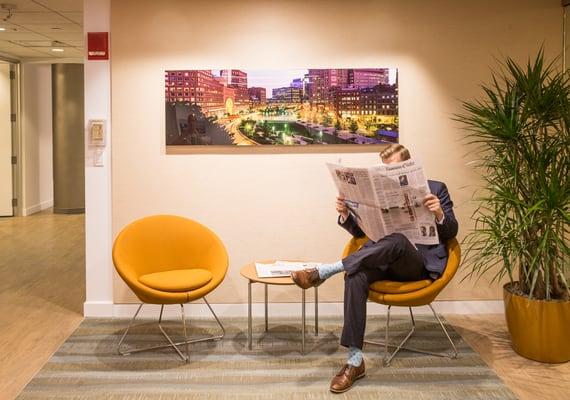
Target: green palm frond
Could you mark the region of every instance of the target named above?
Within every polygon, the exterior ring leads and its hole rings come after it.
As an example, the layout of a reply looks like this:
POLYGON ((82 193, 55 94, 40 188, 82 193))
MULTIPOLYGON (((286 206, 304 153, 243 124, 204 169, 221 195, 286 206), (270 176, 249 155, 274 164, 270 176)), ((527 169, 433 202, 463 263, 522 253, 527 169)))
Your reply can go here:
POLYGON ((511 281, 519 280, 522 288, 529 296, 543 299, 564 298, 570 296, 569 272, 570 248, 568 244, 570 215, 570 76, 556 69, 556 60, 546 64, 542 49, 535 58, 522 66, 509 58, 502 62, 500 72, 492 74, 490 85, 482 86, 482 99, 462 102, 462 112, 454 118, 464 126, 464 138, 477 154, 475 166, 483 180, 483 186, 474 199, 477 206, 472 216, 475 228, 464 238, 465 266, 470 270, 466 277, 479 276, 492 272, 494 281, 508 276, 511 281))

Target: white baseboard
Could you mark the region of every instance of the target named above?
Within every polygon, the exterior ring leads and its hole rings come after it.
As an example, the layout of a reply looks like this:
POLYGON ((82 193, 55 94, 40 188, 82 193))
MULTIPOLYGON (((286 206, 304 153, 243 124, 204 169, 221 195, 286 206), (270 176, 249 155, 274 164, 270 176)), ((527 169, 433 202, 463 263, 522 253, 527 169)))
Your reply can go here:
POLYGON ((53 207, 53 199, 49 199, 51 200, 48 200, 24 209, 23 212, 23 216, 28 216, 52 207, 53 207))
MULTIPOLYGON (((499 314, 504 313, 503 300, 444 301, 432 302, 435 311, 441 314, 499 314)), ((139 304, 115 304, 111 302, 84 302, 84 317, 113 318, 128 318, 133 316, 139 304)), ((301 303, 269 303, 269 317, 299 317, 301 313, 301 303)), ((247 304, 210 304, 219 318, 244 317, 248 315, 247 304)), ((319 316, 343 316, 343 304, 339 302, 319 303, 319 316)), ((201 301, 185 304, 185 311, 189 317, 209 317, 210 313, 206 305, 201 301)), ((157 318, 160 309, 159 305, 149 305, 144 306, 139 314, 140 318, 157 318)), ((368 315, 383 315, 387 312, 385 306, 369 302, 367 311, 368 315)), ((167 305, 164 310, 164 316, 168 318, 177 318, 181 315, 179 305, 167 305)), ((253 303, 252 308, 253 317, 264 317, 264 303, 253 303)), ((306 302, 306 318, 314 317, 314 303, 306 302)), ((426 306, 413 308, 416 314, 431 314, 430 309, 426 306)), ((404 307, 393 307, 391 313, 398 315, 407 314, 408 310, 404 307)))
POLYGON ((54 203, 52 198, 49 200, 45 201, 41 203, 40 202, 40 206, 41 210, 43 210, 47 209, 52 208, 54 203))
POLYGON ((108 317, 114 317, 114 309, 117 305, 111 302, 101 301, 92 301, 84 303, 84 317, 99 317, 103 318, 108 317))
POLYGON ((23 211, 23 216, 28 216, 39 212, 42 210, 40 204, 36 204, 36 205, 29 207, 25 208, 23 211))

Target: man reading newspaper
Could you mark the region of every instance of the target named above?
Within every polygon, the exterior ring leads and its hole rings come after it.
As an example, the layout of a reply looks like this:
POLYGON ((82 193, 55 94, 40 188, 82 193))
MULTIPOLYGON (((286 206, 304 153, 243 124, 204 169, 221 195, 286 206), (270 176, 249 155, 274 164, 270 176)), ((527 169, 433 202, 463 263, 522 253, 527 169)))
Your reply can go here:
MULTIPOLYGON (((410 209, 408 221, 413 221, 401 232, 394 228, 392 232, 374 241, 370 239, 361 249, 340 261, 333 264, 323 264, 315 268, 292 272, 291 277, 296 284, 304 289, 319 285, 336 273, 345 271, 344 310, 344 324, 341 339, 341 345, 349 349, 348 358, 346 363, 331 381, 330 390, 336 393, 347 391, 357 379, 364 377, 365 369, 362 353, 366 319, 366 306, 369 285, 377 280, 414 281, 428 278, 436 279, 443 273, 447 260, 446 241, 456 236, 458 229, 458 224, 453 211, 453 204, 445 184, 437 181, 428 181, 429 191, 418 203, 417 207, 424 207, 431 216, 433 230, 428 226, 415 224, 416 215, 422 215, 410 209), (410 242, 410 237, 414 239, 414 243, 410 242)), ((366 230, 380 235, 387 223, 378 223, 376 228, 369 226, 364 230, 358 225, 364 225, 360 218, 347 205, 344 198, 341 194, 336 200, 336 209, 339 214, 338 223, 355 237, 363 237, 366 230)), ((401 145, 393 144, 380 153, 381 161, 385 164, 395 164, 410 159, 409 151, 401 145)), ((411 184, 407 176, 397 177, 399 187, 411 184)), ((338 178, 352 184, 355 176, 339 174, 338 178)), ((406 207, 416 207, 414 199, 408 199, 402 208, 405 213, 406 207)), ((391 209, 374 209, 378 212, 389 214, 391 209)))

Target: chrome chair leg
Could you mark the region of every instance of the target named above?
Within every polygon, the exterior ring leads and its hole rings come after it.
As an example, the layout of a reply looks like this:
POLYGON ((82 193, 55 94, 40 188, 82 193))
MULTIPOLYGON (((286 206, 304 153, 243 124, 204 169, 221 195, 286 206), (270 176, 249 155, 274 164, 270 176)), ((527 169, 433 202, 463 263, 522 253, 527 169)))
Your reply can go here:
POLYGON ((456 347, 448 333, 444 325, 439 317, 433 308, 431 304, 429 304, 429 306, 433 314, 437 320, 441 328, 445 334, 453 350, 453 352, 449 357, 449 358, 456 359, 458 356, 458 351, 456 347))
POLYGON ((138 315, 144 304, 145 303, 141 303, 137 309, 134 315, 130 321, 128 326, 122 336, 118 344, 117 348, 118 354, 125 356, 131 354, 131 351, 123 351, 121 350, 121 346, 128 332, 132 326, 135 320, 138 315))
POLYGON ((389 343, 388 336, 389 330, 390 314, 391 306, 388 306, 388 316, 386 326, 385 340, 384 344, 385 350, 383 361, 384 366, 389 366, 392 360, 399 351, 403 348, 405 344, 411 337, 415 330, 415 323, 412 312, 410 307, 410 312, 412 323, 412 327, 404 339, 400 342, 398 346, 391 346, 389 343), (397 347, 390 356, 388 356, 388 347, 397 347))
POLYGON ((188 339, 187 335, 185 314, 183 306, 181 303, 181 312, 183 328, 184 340, 179 342, 174 342, 166 332, 162 326, 162 320, 164 305, 161 305, 161 307, 158 324, 159 329, 168 342, 168 344, 158 345, 135 349, 128 349, 122 350, 121 347, 128 332, 132 326, 141 309, 144 304, 140 304, 119 342, 117 349, 119 354, 125 356, 130 354, 152 350, 169 347, 172 347, 185 362, 188 362, 189 358, 189 350, 188 345, 195 343, 209 341, 220 341, 225 335, 225 329, 217 316, 205 297, 202 298, 212 314, 216 322, 221 330, 220 334, 192 340, 188 339), (186 348, 186 356, 181 352, 178 347, 185 344, 186 348))
POLYGON ((384 346, 385 350, 383 360, 384 366, 389 366, 392 360, 400 350, 404 349, 405 350, 417 353, 449 358, 454 359, 458 357, 458 352, 452 340, 439 317, 434 310, 430 303, 429 306, 433 314, 447 338, 453 349, 453 354, 439 353, 407 347, 405 345, 415 331, 416 327, 412 307, 408 307, 412 324, 412 327, 403 340, 398 345, 390 344, 389 341, 389 335, 390 313, 391 306, 388 306, 385 336, 385 342, 365 340, 364 343, 373 345, 384 346), (389 357, 388 347, 395 348, 395 349, 389 357))
POLYGON ((388 350, 389 336, 389 332, 390 316, 391 306, 388 306, 387 313, 387 319, 385 329, 385 351, 383 359, 383 364, 386 366, 388 363, 388 350))
POLYGON ((385 339, 383 342, 377 341, 365 340, 364 342, 367 344, 382 346, 384 347, 383 366, 388 367, 392 360, 401 349, 408 349, 403 345, 410 339, 413 334, 415 330, 415 320, 414 320, 411 308, 410 309, 410 313, 412 321, 412 326, 411 330, 407 333, 406 337, 397 345, 393 345, 389 343, 389 335, 390 315, 391 307, 393 306, 388 306, 387 313, 387 319, 385 331, 385 339), (388 349, 392 347, 396 349, 390 354, 388 349))
POLYGON ((222 339, 225 335, 226 332, 224 327, 217 316, 205 297, 203 297, 203 299, 217 323, 221 331, 221 334, 212 336, 199 341, 211 340, 218 341, 222 339))
POLYGON ((186 328, 186 322, 184 310, 184 306, 185 305, 181 304, 181 315, 183 327, 183 335, 185 340, 186 346, 185 344, 186 350, 186 360, 184 361, 188 362, 189 360, 189 349, 188 338, 186 328))
MULTIPOLYGON (((161 305, 161 309, 159 319, 158 326, 160 331, 170 344, 171 345, 166 345, 163 347, 167 347, 169 346, 174 348, 174 349, 183 360, 187 362, 188 360, 180 351, 170 337, 163 328, 162 325, 162 317, 163 313, 164 305, 161 305)), ((181 303, 182 309, 182 316, 183 326, 184 336, 186 339, 186 330, 184 320, 184 315, 183 306, 181 303)), ((139 350, 144 352, 144 349, 139 350)))

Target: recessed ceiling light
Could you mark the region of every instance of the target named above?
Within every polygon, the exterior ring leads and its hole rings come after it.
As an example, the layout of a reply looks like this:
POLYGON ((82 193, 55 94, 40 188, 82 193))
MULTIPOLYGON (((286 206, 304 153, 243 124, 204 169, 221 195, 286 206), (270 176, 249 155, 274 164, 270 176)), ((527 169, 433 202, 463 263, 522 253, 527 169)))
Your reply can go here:
POLYGON ((64 52, 64 49, 60 48, 52 48, 51 51, 54 52, 64 52))
POLYGON ((1 27, 0 26, 0 31, 5 31, 6 29, 7 28, 1 27))

